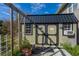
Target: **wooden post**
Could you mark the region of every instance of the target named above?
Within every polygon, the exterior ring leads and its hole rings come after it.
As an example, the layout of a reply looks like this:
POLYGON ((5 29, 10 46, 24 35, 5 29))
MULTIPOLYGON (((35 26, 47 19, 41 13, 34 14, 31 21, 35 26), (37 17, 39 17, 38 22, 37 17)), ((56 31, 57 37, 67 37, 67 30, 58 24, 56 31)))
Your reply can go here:
MULTIPOLYGON (((26 18, 24 16, 24 37, 25 37, 25 20, 26 18)), ((24 38, 23 38, 23 39, 24 39, 24 38)))
POLYGON ((18 15, 20 16, 19 19, 19 23, 18 21, 19 25, 18 23, 19 27, 18 29, 19 31, 19 44, 21 49, 22 41, 22 31, 21 33, 22 29, 21 26, 23 25, 20 25, 21 19, 22 21, 24 16, 22 15, 18 15))
POLYGON ((20 45, 20 17, 21 19, 19 12, 18 14, 18 39, 19 43, 18 41, 19 45, 19 50, 21 46, 20 45))
POLYGON ((11 45, 12 51, 12 56, 13 54, 14 45, 13 34, 13 11, 14 10, 10 9, 10 29, 11 35, 11 39, 12 47, 11 45))

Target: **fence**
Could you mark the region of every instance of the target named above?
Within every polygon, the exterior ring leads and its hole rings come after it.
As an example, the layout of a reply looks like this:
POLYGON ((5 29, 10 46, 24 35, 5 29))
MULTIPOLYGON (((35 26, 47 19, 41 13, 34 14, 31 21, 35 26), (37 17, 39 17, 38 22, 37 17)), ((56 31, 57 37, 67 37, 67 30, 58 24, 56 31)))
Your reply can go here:
POLYGON ((11 46, 10 43, 11 45, 9 38, 7 34, 5 35, 1 35, 0 33, 0 56, 8 56, 9 55, 10 57, 11 53, 11 46))

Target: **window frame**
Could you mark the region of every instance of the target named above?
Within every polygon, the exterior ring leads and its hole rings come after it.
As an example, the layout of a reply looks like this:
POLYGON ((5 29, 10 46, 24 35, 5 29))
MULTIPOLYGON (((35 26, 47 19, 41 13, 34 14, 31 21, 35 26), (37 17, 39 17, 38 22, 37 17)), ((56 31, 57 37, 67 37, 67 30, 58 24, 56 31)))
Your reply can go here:
POLYGON ((25 34, 28 35, 32 35, 33 33, 33 25, 31 24, 25 24, 25 28, 24 31, 25 29, 25 34), (29 27, 29 25, 30 25, 30 26, 29 27), (30 32, 27 32, 28 31, 30 32))
POLYGON ((64 36, 68 36, 64 34, 64 31, 69 31, 67 30, 71 31, 69 30, 73 31, 73 24, 63 24, 62 29, 62 33, 64 36), (69 25, 70 27, 70 29, 64 29, 64 25, 69 25))

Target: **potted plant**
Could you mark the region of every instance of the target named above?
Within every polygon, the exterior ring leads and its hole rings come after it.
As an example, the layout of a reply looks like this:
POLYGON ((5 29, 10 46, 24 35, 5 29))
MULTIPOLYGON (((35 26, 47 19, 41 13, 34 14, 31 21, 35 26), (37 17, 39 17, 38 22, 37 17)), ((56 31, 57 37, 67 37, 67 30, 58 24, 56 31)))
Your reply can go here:
POLYGON ((24 38, 22 45, 21 49, 22 48, 21 50, 23 55, 28 56, 30 56, 32 53, 32 46, 26 38, 24 38))

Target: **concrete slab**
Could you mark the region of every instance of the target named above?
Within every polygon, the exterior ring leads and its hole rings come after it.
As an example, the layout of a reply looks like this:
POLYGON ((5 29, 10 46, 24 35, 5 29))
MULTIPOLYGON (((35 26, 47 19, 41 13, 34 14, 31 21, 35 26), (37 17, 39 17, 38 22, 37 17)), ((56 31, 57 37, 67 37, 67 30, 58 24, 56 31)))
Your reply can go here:
POLYGON ((62 50, 66 56, 73 56, 71 54, 64 49, 62 49, 62 50))

